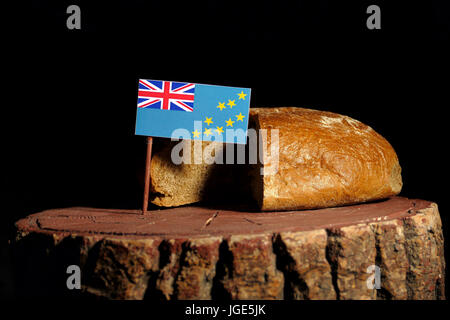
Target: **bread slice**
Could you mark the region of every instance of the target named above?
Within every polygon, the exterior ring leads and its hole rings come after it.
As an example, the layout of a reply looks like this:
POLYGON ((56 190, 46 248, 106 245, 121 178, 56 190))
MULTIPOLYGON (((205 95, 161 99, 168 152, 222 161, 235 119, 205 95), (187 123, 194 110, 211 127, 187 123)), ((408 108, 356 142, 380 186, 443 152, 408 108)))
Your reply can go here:
MULTIPOLYGON (((396 153, 388 142, 371 128, 352 118, 334 113, 294 107, 250 109, 249 127, 261 132, 266 132, 268 136, 261 135, 262 160, 255 164, 240 165, 197 163, 175 165, 171 159, 171 151, 175 143, 169 143, 160 151, 155 153, 152 158, 151 179, 152 203, 165 207, 182 205, 209 199, 226 201, 240 196, 246 198, 248 202, 256 200, 259 209, 264 211, 310 209, 352 204, 385 198, 399 193, 402 187, 401 170, 396 153), (271 152, 278 134, 278 152, 271 152)), ((203 142, 200 147, 204 151, 214 144, 215 152, 225 153, 225 145, 214 142, 203 142)), ((189 139, 182 143, 189 144, 192 160, 197 152, 189 139)))
POLYGON ((161 150, 152 155, 151 170, 151 202, 159 206, 167 207, 178 206, 197 202, 202 200, 213 193, 214 185, 214 181, 219 183, 219 179, 224 184, 225 176, 221 173, 223 166, 206 163, 201 155, 210 148, 212 156, 216 156, 216 152, 223 152, 224 144, 215 142, 197 141, 197 147, 193 140, 185 140, 180 142, 170 142, 163 146, 161 150), (174 164, 171 157, 173 148, 179 144, 181 150, 189 150, 190 155, 183 155, 182 151, 179 154, 188 158, 190 163, 174 164), (200 154, 196 148, 200 148, 202 152, 200 154))

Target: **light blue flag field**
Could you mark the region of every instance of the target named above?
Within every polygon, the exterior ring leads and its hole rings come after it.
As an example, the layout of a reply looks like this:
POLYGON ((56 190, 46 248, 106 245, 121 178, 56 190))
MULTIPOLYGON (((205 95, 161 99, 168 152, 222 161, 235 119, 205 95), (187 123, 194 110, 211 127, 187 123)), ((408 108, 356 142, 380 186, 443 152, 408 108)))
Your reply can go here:
POLYGON ((243 88, 169 81, 139 79, 138 98, 135 134, 146 136, 196 140, 215 141, 230 143, 246 144, 251 91, 251 88, 243 88))

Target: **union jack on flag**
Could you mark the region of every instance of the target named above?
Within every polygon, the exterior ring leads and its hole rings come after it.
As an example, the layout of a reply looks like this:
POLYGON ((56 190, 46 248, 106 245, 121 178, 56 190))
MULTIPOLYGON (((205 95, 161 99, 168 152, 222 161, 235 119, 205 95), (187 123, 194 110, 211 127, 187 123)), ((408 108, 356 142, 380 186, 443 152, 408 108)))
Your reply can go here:
POLYGON ((193 112, 195 84, 191 83, 186 83, 166 81, 149 80, 139 79, 138 99, 138 103, 137 107, 142 109, 147 108, 166 110, 193 112))

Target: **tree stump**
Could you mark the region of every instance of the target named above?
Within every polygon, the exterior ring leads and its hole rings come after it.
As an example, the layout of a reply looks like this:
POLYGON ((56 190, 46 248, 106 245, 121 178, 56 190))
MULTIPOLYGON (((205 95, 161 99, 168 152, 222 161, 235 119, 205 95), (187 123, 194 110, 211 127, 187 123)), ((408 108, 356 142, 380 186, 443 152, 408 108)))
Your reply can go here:
POLYGON ((191 206, 151 211, 145 217, 137 210, 74 208, 48 210, 28 216, 16 223, 17 235, 13 250, 16 264, 16 279, 21 293, 58 296, 72 295, 113 299, 362 299, 445 299, 444 290, 445 269, 442 228, 437 205, 427 201, 396 197, 373 203, 317 210, 253 213, 243 208, 208 208, 191 206), (81 290, 68 290, 66 285, 68 265, 78 265, 81 270, 81 290), (371 280, 376 278, 375 265, 379 268, 381 282, 378 290, 371 280))

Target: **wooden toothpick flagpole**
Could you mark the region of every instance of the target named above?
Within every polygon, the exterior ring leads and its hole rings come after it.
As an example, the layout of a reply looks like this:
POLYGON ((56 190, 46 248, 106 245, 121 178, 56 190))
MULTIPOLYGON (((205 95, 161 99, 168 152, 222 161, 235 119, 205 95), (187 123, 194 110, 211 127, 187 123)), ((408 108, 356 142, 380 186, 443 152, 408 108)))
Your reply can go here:
POLYGON ((142 215, 146 214, 148 207, 149 194, 150 182, 151 174, 150 176, 151 166, 151 160, 152 146, 153 138, 151 137, 147 137, 147 150, 146 159, 145 172, 145 176, 144 195, 143 200, 142 215))

